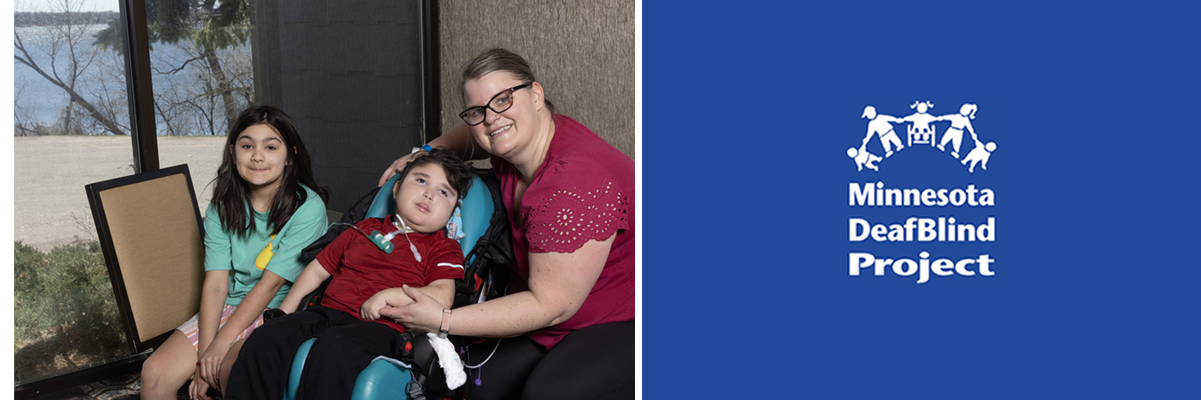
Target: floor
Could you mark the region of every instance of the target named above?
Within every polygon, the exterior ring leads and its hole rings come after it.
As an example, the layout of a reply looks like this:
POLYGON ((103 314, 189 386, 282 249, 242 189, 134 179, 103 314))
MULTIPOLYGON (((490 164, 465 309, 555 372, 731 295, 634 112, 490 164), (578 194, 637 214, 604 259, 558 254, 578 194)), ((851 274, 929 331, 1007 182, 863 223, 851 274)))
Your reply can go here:
MULTIPOLYGON (((66 390, 35 398, 35 400, 140 400, 140 374, 133 373, 122 376, 90 383, 66 390)), ((184 385, 178 393, 177 400, 189 400, 187 385, 184 385)), ((218 393, 211 392, 210 396, 215 400, 222 399, 218 393)))

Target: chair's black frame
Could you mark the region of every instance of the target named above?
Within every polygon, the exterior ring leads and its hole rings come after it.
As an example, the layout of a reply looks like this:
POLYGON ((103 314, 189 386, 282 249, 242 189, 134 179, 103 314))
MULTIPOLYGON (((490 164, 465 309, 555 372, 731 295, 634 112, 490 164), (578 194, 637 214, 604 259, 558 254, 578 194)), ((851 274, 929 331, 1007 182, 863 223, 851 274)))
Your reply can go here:
POLYGON ((105 259, 117 304, 130 347, 135 354, 160 346, 174 331, 168 331, 153 338, 143 341, 139 339, 137 324, 133 316, 119 261, 116 252, 100 192, 111 189, 130 185, 178 174, 182 174, 185 179, 200 236, 204 237, 203 221, 197 205, 195 192, 189 170, 186 164, 90 184, 85 186, 89 203, 97 229, 100 245, 105 259))

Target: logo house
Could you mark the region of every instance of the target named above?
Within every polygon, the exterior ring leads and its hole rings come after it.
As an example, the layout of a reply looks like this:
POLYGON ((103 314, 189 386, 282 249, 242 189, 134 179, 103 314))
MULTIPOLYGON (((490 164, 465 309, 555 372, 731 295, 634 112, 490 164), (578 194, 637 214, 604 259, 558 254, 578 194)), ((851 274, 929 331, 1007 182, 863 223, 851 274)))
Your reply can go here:
POLYGON ((860 118, 867 120, 866 133, 858 147, 851 146, 846 150, 847 154, 855 163, 859 172, 866 168, 879 171, 879 164, 907 148, 914 146, 929 145, 954 158, 967 168, 969 173, 974 173, 977 166, 986 171, 988 162, 997 147, 994 141, 983 142, 973 125, 979 107, 972 103, 964 103, 960 108, 958 113, 936 115, 929 113, 934 106, 932 102, 919 100, 909 106, 911 114, 901 117, 881 113, 872 105, 866 105, 860 118), (878 139, 878 147, 883 148, 883 154, 875 154, 868 148, 873 138, 878 139), (964 132, 970 134, 971 143, 964 144, 964 132), (945 128, 939 136, 938 132, 940 126, 945 128), (965 150, 966 154, 961 157, 961 150, 965 150), (899 132, 904 132, 904 142, 899 132))

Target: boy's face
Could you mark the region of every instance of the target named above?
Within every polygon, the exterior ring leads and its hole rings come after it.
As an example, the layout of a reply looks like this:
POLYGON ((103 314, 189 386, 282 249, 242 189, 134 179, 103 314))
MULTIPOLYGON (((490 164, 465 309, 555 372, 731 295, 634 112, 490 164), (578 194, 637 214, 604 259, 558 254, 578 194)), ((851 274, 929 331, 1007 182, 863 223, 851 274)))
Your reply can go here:
POLYGON ((394 197, 397 203, 397 212, 409 227, 419 232, 428 233, 434 232, 445 227, 451 216, 457 202, 458 193, 453 190, 446 177, 443 167, 436 163, 430 163, 412 168, 407 175, 398 182, 394 189, 394 197))

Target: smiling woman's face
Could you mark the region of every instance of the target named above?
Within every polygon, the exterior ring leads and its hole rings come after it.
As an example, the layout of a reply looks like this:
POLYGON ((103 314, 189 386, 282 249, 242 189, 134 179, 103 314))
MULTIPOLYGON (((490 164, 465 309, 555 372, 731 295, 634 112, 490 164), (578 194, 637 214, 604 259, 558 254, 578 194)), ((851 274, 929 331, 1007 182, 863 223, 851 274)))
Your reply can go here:
MULTIPOLYGON (((536 82, 528 87, 513 91, 510 97, 511 107, 501 113, 496 113, 490 109, 486 109, 484 121, 477 125, 471 127, 473 136, 479 145, 490 154, 509 160, 530 144, 540 128, 540 121, 538 113, 540 108, 541 88, 536 82)), ((496 70, 477 79, 467 80, 464 85, 465 102, 467 107, 484 106, 497 94, 524 83, 508 72, 496 70)))

